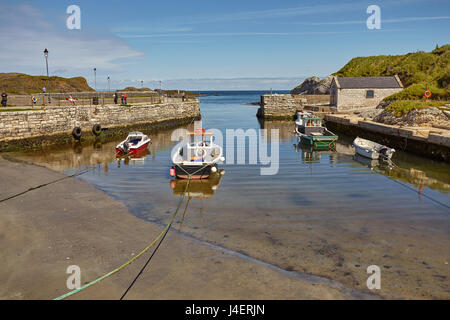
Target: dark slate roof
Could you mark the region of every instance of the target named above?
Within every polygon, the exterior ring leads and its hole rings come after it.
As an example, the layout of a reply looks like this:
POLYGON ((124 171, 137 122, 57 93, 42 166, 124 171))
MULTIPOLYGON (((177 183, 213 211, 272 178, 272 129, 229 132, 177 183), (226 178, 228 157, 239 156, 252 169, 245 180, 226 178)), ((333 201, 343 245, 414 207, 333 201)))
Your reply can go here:
POLYGON ((346 89, 350 89, 350 88, 354 89, 375 88, 402 88, 402 87, 397 80, 395 76, 386 76, 384 77, 337 77, 338 82, 341 88, 346 89))

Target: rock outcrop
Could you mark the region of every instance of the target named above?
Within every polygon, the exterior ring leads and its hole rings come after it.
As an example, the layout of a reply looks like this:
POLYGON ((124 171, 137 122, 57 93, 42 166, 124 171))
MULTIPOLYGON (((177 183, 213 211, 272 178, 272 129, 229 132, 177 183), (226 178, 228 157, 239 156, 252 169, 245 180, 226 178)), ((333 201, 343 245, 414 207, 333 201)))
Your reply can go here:
POLYGON ((329 94, 332 80, 332 76, 329 76, 321 80, 318 77, 314 76, 313 77, 307 78, 303 83, 292 90, 291 89, 291 94, 329 94))
POLYGON ((394 112, 390 110, 385 110, 376 116, 372 119, 377 122, 393 125, 410 126, 430 126, 435 125, 446 126, 449 124, 449 120, 447 116, 443 111, 436 107, 428 107, 430 108, 414 110, 410 112, 399 117, 395 116, 394 112))

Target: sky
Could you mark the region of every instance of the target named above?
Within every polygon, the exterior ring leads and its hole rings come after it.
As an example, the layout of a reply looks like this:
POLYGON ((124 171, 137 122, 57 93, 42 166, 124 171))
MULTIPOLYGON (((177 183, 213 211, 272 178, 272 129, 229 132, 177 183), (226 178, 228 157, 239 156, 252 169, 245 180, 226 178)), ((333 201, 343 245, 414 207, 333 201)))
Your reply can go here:
POLYGON ((209 0, 171 1, 136 0, 44 1, 0 0, 0 72, 18 72, 36 75, 46 75, 46 69, 43 49, 49 49, 49 73, 53 76, 71 77, 84 76, 91 86, 101 90, 108 87, 107 76, 111 79, 111 88, 117 89, 129 86, 141 87, 141 80, 145 87, 156 88, 161 84, 164 89, 212 90, 290 90, 309 76, 325 77, 339 70, 352 58, 359 56, 404 54, 408 52, 431 51, 437 45, 450 44, 450 0, 405 0, 373 1, 329 0, 301 1, 234 0, 220 1, 209 0), (366 22, 373 12, 367 13, 368 5, 377 5, 380 9, 380 29, 368 29, 366 22), (77 5, 80 9, 80 29, 69 29, 66 24, 72 13, 68 14, 67 7, 77 5), (93 68, 97 68, 95 84, 93 68))

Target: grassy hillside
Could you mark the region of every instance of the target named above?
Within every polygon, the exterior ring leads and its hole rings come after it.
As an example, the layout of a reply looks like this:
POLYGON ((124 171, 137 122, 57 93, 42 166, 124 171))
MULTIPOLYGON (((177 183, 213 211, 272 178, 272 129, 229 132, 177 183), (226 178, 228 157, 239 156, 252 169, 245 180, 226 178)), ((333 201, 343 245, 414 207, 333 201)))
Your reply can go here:
MULTIPOLYGON (((34 76, 18 73, 0 73, 0 91, 5 91, 11 94, 29 94, 42 92, 42 88, 46 87, 48 93, 48 84, 46 76, 34 76)), ((95 91, 87 83, 86 79, 82 77, 67 78, 57 77, 50 77, 50 92, 84 92, 95 91)))
POLYGON ((438 100, 448 100, 450 96, 450 45, 445 45, 430 52, 422 52, 409 53, 405 55, 385 55, 365 57, 358 57, 353 59, 337 72, 333 75, 350 77, 359 76, 388 76, 398 74, 406 89, 401 92, 384 99, 387 100, 414 100, 422 98, 427 85, 432 94, 431 99, 438 100))
POLYGON ((127 87, 122 90, 118 90, 120 91, 122 91, 127 92, 125 91, 132 92, 144 92, 153 91, 149 88, 141 88, 131 87, 127 87))

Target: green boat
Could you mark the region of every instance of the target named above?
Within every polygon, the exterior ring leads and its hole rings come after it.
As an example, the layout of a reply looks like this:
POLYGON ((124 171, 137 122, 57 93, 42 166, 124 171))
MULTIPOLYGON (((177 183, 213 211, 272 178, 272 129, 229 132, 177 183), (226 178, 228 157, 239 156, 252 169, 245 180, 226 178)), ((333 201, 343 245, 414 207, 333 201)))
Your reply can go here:
POLYGON ((299 142, 314 149, 336 149, 336 141, 338 140, 338 136, 330 131, 322 125, 323 121, 322 118, 316 116, 310 113, 306 112, 297 112, 296 121, 295 119, 296 128, 295 130, 298 136, 299 142))

